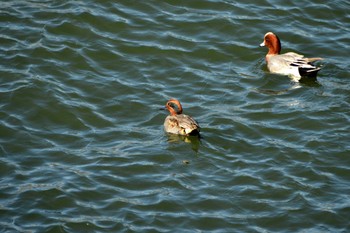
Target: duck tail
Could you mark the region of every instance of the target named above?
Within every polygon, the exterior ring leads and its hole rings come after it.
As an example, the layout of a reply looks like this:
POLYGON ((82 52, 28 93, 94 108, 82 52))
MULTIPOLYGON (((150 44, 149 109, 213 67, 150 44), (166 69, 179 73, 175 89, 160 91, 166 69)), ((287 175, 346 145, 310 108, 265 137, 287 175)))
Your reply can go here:
POLYGON ((318 67, 299 67, 299 72, 301 77, 303 77, 316 78, 318 71, 322 68, 318 67))

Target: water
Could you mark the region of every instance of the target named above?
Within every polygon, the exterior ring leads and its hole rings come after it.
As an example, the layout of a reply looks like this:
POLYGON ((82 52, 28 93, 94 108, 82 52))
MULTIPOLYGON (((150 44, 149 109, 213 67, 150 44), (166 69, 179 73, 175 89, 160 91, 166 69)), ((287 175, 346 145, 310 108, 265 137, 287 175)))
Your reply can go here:
POLYGON ((350 81, 349 62, 350 29, 349 1, 337 0, 326 3, 318 0, 291 2, 274 0, 258 1, 94 1, 2 1, 0 8, 0 196, 0 232, 348 232, 350 211, 350 135, 350 81), (268 74, 264 59, 267 49, 258 47, 267 31, 274 31, 282 40, 283 51, 294 51, 325 58, 317 82, 295 83, 287 77, 268 74), (194 116, 202 127, 202 139, 167 136, 163 131, 162 125, 167 113, 158 109, 172 96, 182 101, 185 113, 194 116))

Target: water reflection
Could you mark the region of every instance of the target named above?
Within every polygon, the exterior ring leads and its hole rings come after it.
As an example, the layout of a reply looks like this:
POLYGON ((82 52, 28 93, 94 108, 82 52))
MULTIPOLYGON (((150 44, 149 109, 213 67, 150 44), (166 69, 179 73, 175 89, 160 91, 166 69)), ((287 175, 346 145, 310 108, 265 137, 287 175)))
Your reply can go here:
POLYGON ((306 86, 315 87, 320 87, 321 85, 317 80, 316 78, 302 78, 298 81, 302 84, 306 86))
POLYGON ((262 94, 273 95, 281 95, 286 93, 290 91, 301 87, 302 86, 298 83, 294 83, 296 84, 291 87, 287 88, 285 88, 280 90, 264 89, 256 88, 255 91, 262 94))
POLYGON ((313 79, 303 78, 298 81, 300 82, 292 82, 292 86, 288 88, 284 88, 279 90, 265 89, 257 88, 253 90, 255 91, 262 94, 273 95, 280 95, 285 94, 293 90, 300 88, 304 86, 309 87, 321 87, 322 85, 315 79, 313 79))
POLYGON ((191 144, 191 148, 196 152, 200 151, 199 150, 200 143, 201 137, 199 136, 188 136, 173 134, 167 134, 168 140, 166 140, 170 143, 178 143, 183 142, 191 144))

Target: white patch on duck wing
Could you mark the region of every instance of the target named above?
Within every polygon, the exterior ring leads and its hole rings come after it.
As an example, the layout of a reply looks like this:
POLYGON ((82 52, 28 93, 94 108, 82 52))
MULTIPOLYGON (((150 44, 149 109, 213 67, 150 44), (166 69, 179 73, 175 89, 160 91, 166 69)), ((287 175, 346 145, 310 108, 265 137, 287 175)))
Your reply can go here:
POLYGON ((289 65, 294 66, 312 66, 311 64, 304 59, 298 59, 294 61, 289 65))
POLYGON ((318 70, 320 69, 313 65, 311 63, 304 59, 299 59, 295 61, 290 64, 290 66, 293 66, 306 70, 304 71, 309 70, 318 70))

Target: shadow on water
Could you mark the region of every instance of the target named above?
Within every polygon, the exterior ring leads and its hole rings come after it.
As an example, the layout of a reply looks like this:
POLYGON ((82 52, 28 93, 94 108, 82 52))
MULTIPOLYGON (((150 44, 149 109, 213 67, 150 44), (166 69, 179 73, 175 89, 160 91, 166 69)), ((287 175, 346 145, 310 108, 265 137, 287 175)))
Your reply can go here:
POLYGON ((299 82, 301 84, 308 87, 321 87, 322 85, 318 82, 316 77, 314 78, 308 78, 304 77, 300 79, 299 82))
POLYGON ((200 142, 201 138, 200 136, 188 136, 172 134, 167 134, 168 140, 166 140, 170 143, 176 143, 183 142, 191 144, 191 148, 197 153, 199 150, 200 145, 201 141, 200 142))
POLYGON ((291 84, 292 82, 292 86, 278 90, 268 89, 255 88, 254 90, 259 93, 263 94, 272 95, 280 95, 285 94, 293 90, 303 87, 315 87, 317 88, 322 86, 317 80, 316 78, 302 78, 298 81, 300 82, 292 81, 291 84))

